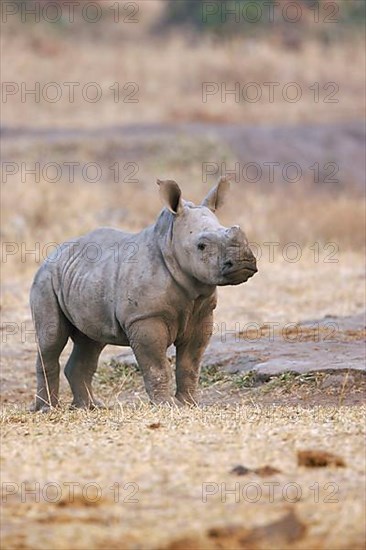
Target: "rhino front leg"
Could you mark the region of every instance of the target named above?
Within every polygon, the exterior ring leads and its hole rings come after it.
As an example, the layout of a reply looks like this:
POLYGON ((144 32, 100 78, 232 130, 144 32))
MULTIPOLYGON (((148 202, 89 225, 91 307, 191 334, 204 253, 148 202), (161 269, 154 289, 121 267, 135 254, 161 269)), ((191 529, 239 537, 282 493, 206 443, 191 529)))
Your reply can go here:
POLYGON ((135 322, 128 332, 129 342, 143 375, 144 382, 146 390, 150 399, 154 404, 165 403, 175 403, 172 386, 172 370, 166 356, 166 351, 169 345, 169 332, 168 328, 164 322, 154 318, 135 322))
POLYGON ((177 344, 176 363, 176 378, 177 390, 176 397, 181 403, 190 405, 197 404, 198 400, 197 396, 201 362, 202 357, 212 335, 213 321, 213 314, 211 312, 196 324, 193 324, 189 339, 177 344))

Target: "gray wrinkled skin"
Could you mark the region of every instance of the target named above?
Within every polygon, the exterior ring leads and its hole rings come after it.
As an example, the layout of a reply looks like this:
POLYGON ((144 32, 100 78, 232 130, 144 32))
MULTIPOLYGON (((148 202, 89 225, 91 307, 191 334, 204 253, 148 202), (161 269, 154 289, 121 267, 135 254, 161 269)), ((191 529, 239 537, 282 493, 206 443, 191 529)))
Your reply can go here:
POLYGON ((64 245, 44 262, 37 273, 31 291, 30 303, 38 340, 39 350, 36 366, 37 378, 37 394, 34 410, 46 410, 58 404, 59 376, 59 357, 70 337, 75 345, 64 369, 73 393, 73 406, 92 408, 101 404, 93 397, 92 382, 101 350, 108 344, 132 347, 143 376, 147 393, 153 403, 196 403, 196 397, 201 359, 212 333, 213 311, 216 306, 216 286, 242 284, 257 271, 256 262, 244 233, 238 226, 227 228, 220 224, 214 213, 222 204, 230 183, 222 177, 200 206, 184 201, 179 187, 173 180, 158 181, 160 194, 165 206, 155 224, 136 234, 131 234, 110 228, 101 228, 64 245), (174 398, 171 367, 166 359, 166 350, 173 343, 176 347, 176 393, 174 398))

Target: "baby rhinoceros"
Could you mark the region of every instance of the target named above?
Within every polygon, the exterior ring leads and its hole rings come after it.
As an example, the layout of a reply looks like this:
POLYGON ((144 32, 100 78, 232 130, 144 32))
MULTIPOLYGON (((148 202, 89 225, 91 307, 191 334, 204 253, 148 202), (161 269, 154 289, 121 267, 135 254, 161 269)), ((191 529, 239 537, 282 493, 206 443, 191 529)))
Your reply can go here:
POLYGON ((72 390, 74 407, 93 408, 101 404, 93 397, 92 382, 100 353, 107 344, 131 346, 138 362, 150 400, 154 403, 196 404, 201 358, 212 334, 213 311, 216 306, 216 286, 242 284, 257 272, 256 261, 243 231, 237 226, 226 228, 220 224, 214 213, 222 205, 230 183, 223 177, 199 206, 183 200, 178 184, 172 180, 158 181, 160 194, 165 206, 155 223, 135 235, 111 228, 101 228, 63 245, 45 261, 36 274, 30 297, 32 313, 38 340, 37 377, 37 392, 34 410, 46 410, 57 405, 59 389, 59 357, 69 338, 73 341, 73 349, 65 368, 65 374, 72 390), (166 357, 166 350, 173 343, 176 348, 176 392, 174 397, 171 366, 166 357))

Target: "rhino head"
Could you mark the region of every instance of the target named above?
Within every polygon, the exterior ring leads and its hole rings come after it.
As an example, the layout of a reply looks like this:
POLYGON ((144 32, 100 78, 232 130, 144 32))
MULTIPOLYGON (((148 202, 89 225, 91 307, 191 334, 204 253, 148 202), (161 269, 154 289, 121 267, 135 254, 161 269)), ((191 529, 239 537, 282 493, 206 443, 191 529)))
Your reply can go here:
POLYGON ((237 285, 246 281, 257 272, 256 260, 250 248, 246 235, 237 224, 229 228, 220 224, 215 213, 223 204, 230 186, 229 179, 222 177, 217 184, 211 190, 200 205, 183 200, 181 190, 176 182, 172 180, 157 180, 160 190, 161 199, 170 213, 170 245, 173 254, 181 269, 201 283, 207 285, 221 286, 230 285, 237 285))

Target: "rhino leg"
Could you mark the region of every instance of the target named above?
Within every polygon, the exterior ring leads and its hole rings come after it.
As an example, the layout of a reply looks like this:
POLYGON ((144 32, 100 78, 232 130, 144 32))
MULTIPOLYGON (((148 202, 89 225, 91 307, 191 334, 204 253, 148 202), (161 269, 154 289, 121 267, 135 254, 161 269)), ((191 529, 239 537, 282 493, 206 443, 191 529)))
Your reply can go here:
POLYGON ((169 345, 169 332, 165 323, 156 318, 135 322, 128 332, 129 343, 134 352, 135 356, 143 375, 146 390, 150 399, 154 404, 165 403, 175 403, 172 385, 172 371, 171 366, 167 360, 166 351, 169 345))
POLYGON ((197 394, 202 356, 208 344, 212 334, 213 320, 213 314, 211 312, 190 327, 195 329, 191 331, 189 339, 177 344, 176 361, 176 382, 177 388, 176 397, 181 403, 190 405, 197 404, 197 394))
POLYGON ((47 283, 46 281, 39 296, 36 288, 32 293, 32 312, 37 336, 38 352, 36 364, 37 387, 37 391, 35 403, 30 410, 45 412, 58 405, 59 383, 59 377, 60 369, 59 358, 68 340, 70 332, 70 325, 60 309, 52 289, 47 293, 47 283))
POLYGON ((65 375, 72 389, 73 397, 72 407, 77 408, 86 408, 91 409, 103 406, 102 403, 94 398, 92 388, 92 378, 97 368, 99 356, 105 345, 92 340, 78 331, 72 338, 74 342, 74 347, 65 367, 65 375))

